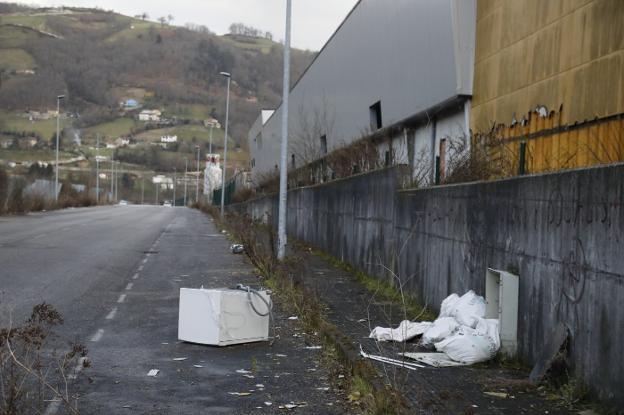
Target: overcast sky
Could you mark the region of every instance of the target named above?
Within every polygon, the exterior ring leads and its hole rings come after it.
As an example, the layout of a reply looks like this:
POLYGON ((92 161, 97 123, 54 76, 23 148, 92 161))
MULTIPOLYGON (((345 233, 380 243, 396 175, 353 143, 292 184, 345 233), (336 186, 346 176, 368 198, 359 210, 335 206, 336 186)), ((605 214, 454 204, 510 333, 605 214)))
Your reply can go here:
MULTIPOLYGON (((210 30, 219 34, 227 33, 230 23, 239 22, 273 33, 275 40, 284 39, 285 13, 286 0, 87 0, 33 0, 24 3, 34 3, 44 6, 61 6, 99 7, 107 10, 111 9, 126 15, 136 15, 146 11, 152 20, 171 14, 174 18, 173 24, 178 25, 193 23, 207 26, 210 30)), ((316 50, 321 48, 358 0, 293 0, 293 16, 292 45, 298 48, 316 50)))

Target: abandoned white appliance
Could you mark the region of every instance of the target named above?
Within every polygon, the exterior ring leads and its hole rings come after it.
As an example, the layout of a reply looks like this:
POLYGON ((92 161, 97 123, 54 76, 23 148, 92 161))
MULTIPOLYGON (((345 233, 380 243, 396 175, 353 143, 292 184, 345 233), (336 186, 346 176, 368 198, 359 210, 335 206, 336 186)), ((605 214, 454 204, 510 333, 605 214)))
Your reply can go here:
POLYGON ((502 353, 512 357, 516 354, 517 348, 517 333, 518 311, 519 285, 519 277, 508 272, 494 269, 488 269, 486 275, 485 287, 486 315, 486 319, 498 319, 502 353))
POLYGON ((178 336, 179 340, 206 345, 223 346, 269 340, 269 327, 272 304, 269 291, 263 290, 256 290, 240 285, 235 289, 201 289, 180 288, 180 295, 178 336))

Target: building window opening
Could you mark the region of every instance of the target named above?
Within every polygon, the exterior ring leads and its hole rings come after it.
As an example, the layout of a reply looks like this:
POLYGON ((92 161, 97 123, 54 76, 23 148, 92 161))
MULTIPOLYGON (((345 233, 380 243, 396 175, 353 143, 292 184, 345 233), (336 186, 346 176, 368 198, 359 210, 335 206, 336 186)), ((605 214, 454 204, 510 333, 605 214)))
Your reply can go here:
POLYGON ((322 154, 324 155, 327 154, 327 137, 326 135, 322 135, 320 138, 321 155, 322 154))
POLYGON ((370 107, 370 123, 372 131, 380 129, 383 127, 382 120, 381 101, 378 101, 370 107))
POLYGON ((292 154, 291 157, 291 165, 292 169, 295 169, 296 167, 296 161, 295 154, 292 154))

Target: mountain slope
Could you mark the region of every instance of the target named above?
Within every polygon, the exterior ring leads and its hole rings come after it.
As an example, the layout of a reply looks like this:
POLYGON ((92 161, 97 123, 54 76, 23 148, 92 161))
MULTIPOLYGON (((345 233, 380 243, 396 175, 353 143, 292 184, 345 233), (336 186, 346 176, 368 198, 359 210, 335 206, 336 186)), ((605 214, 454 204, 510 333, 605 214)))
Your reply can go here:
MULTIPOLYGON (((238 36, 218 36, 201 27, 184 28, 143 20, 95 9, 35 9, 0 2, 0 108, 6 111, 54 109, 56 95, 67 94, 66 109, 81 115, 75 126, 82 128, 114 120, 119 117, 119 102, 134 97, 145 107, 163 108, 172 114, 203 119, 213 116, 220 120, 224 120, 225 102, 225 81, 218 72, 227 71, 232 73, 231 137, 239 144, 244 143, 247 131, 261 108, 277 106, 281 95, 282 46, 267 39, 238 36)), ((293 50, 293 79, 297 79, 314 55, 310 52, 293 50)))

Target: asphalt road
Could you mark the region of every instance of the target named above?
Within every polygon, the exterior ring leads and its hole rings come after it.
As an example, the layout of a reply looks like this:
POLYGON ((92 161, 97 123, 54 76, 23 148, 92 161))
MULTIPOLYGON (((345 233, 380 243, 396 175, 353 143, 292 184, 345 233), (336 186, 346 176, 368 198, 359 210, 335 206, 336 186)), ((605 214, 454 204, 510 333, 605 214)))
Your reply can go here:
MULTIPOLYGON (((144 414, 281 413, 280 405, 298 403, 297 413, 345 413, 339 373, 330 373, 319 361, 322 350, 317 350, 314 337, 301 332, 294 321, 277 306, 274 324, 278 338, 274 345, 259 343, 219 348, 189 344, 177 341, 178 297, 180 287, 222 287, 257 282, 253 269, 243 256, 229 253, 229 240, 217 230, 209 217, 191 209, 153 206, 117 206, 63 211, 0 219, 0 319, 3 324, 10 318, 18 322, 28 315, 33 305, 44 301, 55 306, 66 319, 59 332, 61 339, 77 341, 88 346, 92 367, 81 372, 70 387, 80 396, 79 407, 84 414, 138 413, 144 414), (146 376, 152 368, 160 371, 156 377, 146 376), (245 374, 237 373, 242 369, 249 371, 245 374)), ((51 404, 47 414, 64 413, 51 404)))

